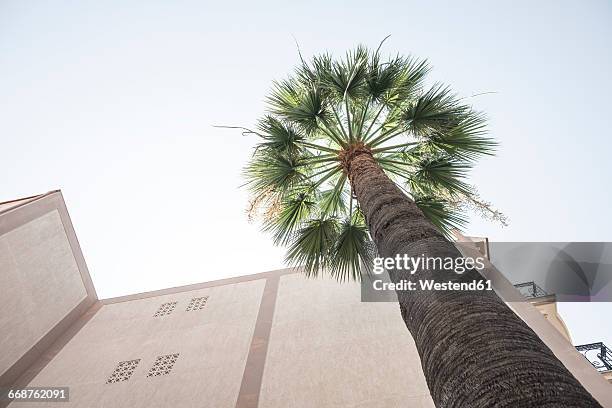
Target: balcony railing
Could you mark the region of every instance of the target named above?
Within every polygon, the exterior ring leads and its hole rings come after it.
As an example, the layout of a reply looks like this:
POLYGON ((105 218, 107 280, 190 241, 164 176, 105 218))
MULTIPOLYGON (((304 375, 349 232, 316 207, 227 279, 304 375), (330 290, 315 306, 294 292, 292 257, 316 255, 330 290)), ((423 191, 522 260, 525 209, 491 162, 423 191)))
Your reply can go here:
POLYGON ((576 346, 576 350, 585 356, 586 359, 600 372, 605 372, 612 371, 612 353, 608 347, 602 342, 594 343, 576 346))
POLYGON ((525 298, 532 299, 548 296, 548 293, 538 286, 535 282, 531 281, 532 282, 526 282, 513 285, 521 292, 521 293, 525 298))

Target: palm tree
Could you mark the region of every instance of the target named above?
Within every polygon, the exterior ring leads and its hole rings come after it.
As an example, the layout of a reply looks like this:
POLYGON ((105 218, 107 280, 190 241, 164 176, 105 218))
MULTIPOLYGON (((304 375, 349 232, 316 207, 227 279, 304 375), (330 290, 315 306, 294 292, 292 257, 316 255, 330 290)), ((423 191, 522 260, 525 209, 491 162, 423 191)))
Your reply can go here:
MULTIPOLYGON (((261 119, 256 130, 244 129, 245 133, 257 135, 261 139, 245 172, 252 197, 252 210, 264 213, 263 229, 271 233, 275 244, 287 246, 286 262, 302 266, 307 275, 313 276, 325 271, 339 280, 360 279, 372 264, 374 257, 421 256, 460 258, 460 254, 448 237, 451 230, 466 223, 461 211, 469 202, 500 216, 479 200, 473 187, 464 178, 480 156, 493 154, 497 143, 486 136, 486 119, 444 85, 425 86, 424 80, 431 68, 426 61, 398 55, 382 61, 379 47, 375 52, 359 46, 338 60, 325 53, 307 62, 302 58, 292 77, 274 83, 268 102, 267 114, 261 119)), ((529 327, 492 291, 398 291, 397 295, 402 317, 416 344, 431 395, 437 407, 595 407, 600 406, 529 327)), ((437 269, 417 271, 418 279, 464 282, 484 279, 476 269, 462 274, 437 269)), ((413 278, 405 270, 390 269, 389 274, 393 282, 413 278)))

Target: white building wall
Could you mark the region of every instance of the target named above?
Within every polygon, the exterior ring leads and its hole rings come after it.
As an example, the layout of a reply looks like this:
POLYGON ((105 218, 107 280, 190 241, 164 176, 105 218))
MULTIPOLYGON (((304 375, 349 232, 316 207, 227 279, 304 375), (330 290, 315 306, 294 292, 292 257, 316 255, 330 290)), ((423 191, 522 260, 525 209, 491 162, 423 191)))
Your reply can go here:
POLYGON ((254 281, 104 305, 35 378, 28 386, 70 386, 70 403, 12 403, 9 407, 56 407, 65 406, 89 408, 98 407, 128 408, 163 407, 233 407, 239 390, 265 280, 254 281), (140 362, 128 381, 106 384, 107 380, 119 362, 140 358, 140 362), (170 374, 152 377, 146 377, 157 356, 179 353, 170 374), (191 299, 208 295, 206 306, 202 310, 185 311, 191 299), (153 317, 160 305, 169 302, 178 302, 170 315, 153 317))
POLYGON ((259 407, 264 408, 298 407, 303 408, 334 407, 434 407, 422 371, 418 354, 411 336, 405 326, 396 303, 361 303, 359 283, 340 283, 330 279, 307 279, 298 274, 281 276, 264 374, 259 407))
POLYGON ((2 331, 0 338, 0 374, 5 372, 82 301, 88 296, 84 286, 58 211, 53 210, 25 224, 0 235, 0 298, 2 302, 2 313, 0 313, 0 327, 2 331))
MULTIPOLYGON (((252 281, 104 305, 35 378, 28 386, 70 386, 70 403, 12 403, 10 407, 143 407, 185 407, 235 408, 238 396, 266 279, 252 281), (180 354, 169 375, 146 377, 157 356, 176 353, 180 354), (105 383, 119 362, 141 359, 129 380, 110 384, 105 383), (191 298, 208 296, 206 306, 200 310, 185 312, 191 298), (170 315, 153 317, 161 304, 178 302, 170 315)), ((412 339, 404 326, 395 303, 361 303, 359 284, 341 284, 329 279, 308 279, 299 274, 281 275, 258 406, 263 408, 354 407, 388 407, 405 406, 408 401, 411 407, 433 407, 412 339)))
MULTIPOLYGON (((0 317, 0 368, 9 367, 21 375, 13 384, 46 387, 70 387, 70 403, 11 403, 12 408, 35 407, 135 407, 285 408, 332 407, 433 407, 412 338, 405 328, 396 303, 365 303, 360 301, 360 289, 357 283, 339 283, 327 278, 311 280, 298 273, 278 271, 103 301, 97 300, 60 192, 52 192, 22 206, 0 214, 0 294, 5 304, 0 317), (138 365, 126 381, 107 383, 118 362, 139 359, 138 365), (158 356, 178 354, 172 369, 160 376, 147 377, 158 356), (208 295, 205 308, 186 312, 191 299, 208 295), (166 302, 177 302, 171 314, 156 317, 155 312, 166 302)), ((608 385, 531 304, 521 302, 510 305, 541 337, 604 406, 611 406, 608 385)), ((497 275, 497 285, 508 290, 516 289, 497 275)))

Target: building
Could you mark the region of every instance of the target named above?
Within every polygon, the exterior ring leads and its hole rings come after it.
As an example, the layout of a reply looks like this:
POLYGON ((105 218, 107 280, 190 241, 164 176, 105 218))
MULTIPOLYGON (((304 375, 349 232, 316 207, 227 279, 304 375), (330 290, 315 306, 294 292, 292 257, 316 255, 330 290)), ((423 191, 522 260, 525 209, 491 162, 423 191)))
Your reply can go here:
MULTIPOLYGON (((308 279, 293 270, 281 270, 102 300, 97 297, 60 191, 0 204, 0 291, 3 306, 0 312, 0 387, 69 387, 69 403, 0 402, 0 407, 169 407, 301 407, 433 407, 412 339, 394 303, 362 303, 358 283, 340 284, 330 279, 308 279)), ((603 406, 612 406, 612 387, 570 343, 568 334, 556 311, 553 298, 511 303, 511 307, 523 318, 603 406)), ((516 288, 490 270, 499 294, 516 292, 516 288)))

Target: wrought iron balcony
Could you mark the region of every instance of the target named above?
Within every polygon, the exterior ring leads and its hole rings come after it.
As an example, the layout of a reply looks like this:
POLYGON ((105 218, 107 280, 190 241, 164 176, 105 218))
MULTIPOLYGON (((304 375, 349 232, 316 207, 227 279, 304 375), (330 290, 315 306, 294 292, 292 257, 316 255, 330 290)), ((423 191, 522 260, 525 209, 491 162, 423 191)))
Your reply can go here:
POLYGON ((585 356, 585 357, 598 371, 602 373, 612 371, 612 353, 608 347, 602 342, 594 343, 576 346, 576 350, 585 356))
POLYGON ((531 281, 532 282, 526 282, 513 285, 521 292, 521 293, 526 299, 531 299, 548 296, 548 293, 538 286, 535 282, 531 281))

